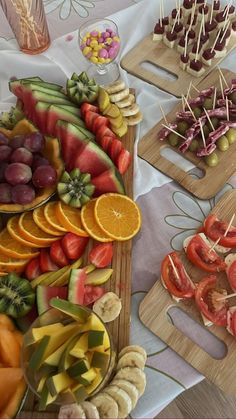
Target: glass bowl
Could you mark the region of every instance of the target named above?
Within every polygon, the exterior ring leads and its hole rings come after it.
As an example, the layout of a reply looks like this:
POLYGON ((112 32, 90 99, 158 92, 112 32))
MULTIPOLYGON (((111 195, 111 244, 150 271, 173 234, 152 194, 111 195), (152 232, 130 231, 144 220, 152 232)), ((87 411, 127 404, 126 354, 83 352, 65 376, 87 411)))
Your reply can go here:
MULTIPOLYGON (((36 371, 33 371, 29 364, 30 359, 35 349, 35 344, 29 344, 29 337, 32 336, 32 329, 54 324, 60 322, 64 327, 70 325, 74 320, 73 318, 54 308, 45 312, 36 319, 24 336, 22 351, 22 366, 25 379, 30 389, 41 399, 41 395, 37 390, 39 382, 42 377, 42 371, 45 371, 45 364, 36 371)), ((75 305, 78 307, 87 315, 86 325, 92 315, 96 323, 92 322, 92 324, 99 324, 103 330, 107 333, 110 345, 109 358, 106 368, 100 370, 102 378, 98 384, 83 400, 91 397, 102 389, 108 382, 111 376, 115 366, 116 354, 111 336, 103 321, 91 310, 86 307, 75 305)), ((77 399, 73 396, 72 392, 65 391, 59 393, 55 400, 52 403, 59 405, 69 404, 82 401, 77 399)), ((70 339, 74 336, 74 334, 64 341, 69 343, 70 339)), ((54 370, 53 374, 57 374, 59 372, 54 370)), ((88 330, 95 330, 94 326, 88 330)), ((55 331, 51 336, 55 337, 55 331)), ((82 332, 77 338, 81 337, 82 332)), ((80 359, 76 358, 77 362, 80 359)), ((96 372, 99 369, 95 368, 96 372)), ((76 383, 76 385, 80 383, 76 383)))
POLYGON ((87 22, 82 25, 79 30, 79 43, 80 49, 85 58, 89 61, 91 65, 86 71, 90 78, 94 78, 99 85, 105 85, 111 83, 119 78, 119 69, 118 65, 115 61, 120 51, 120 39, 117 25, 111 19, 101 19, 94 19, 87 22))

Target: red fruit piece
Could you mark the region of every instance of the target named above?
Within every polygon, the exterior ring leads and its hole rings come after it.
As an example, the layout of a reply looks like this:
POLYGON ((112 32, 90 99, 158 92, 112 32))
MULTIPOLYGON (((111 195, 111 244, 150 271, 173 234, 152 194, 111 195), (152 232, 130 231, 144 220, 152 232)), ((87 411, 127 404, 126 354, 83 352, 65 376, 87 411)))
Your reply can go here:
POLYGON ((95 121, 99 116, 100 115, 96 113, 91 111, 87 111, 85 114, 84 119, 87 129, 90 129, 88 130, 93 131, 93 125, 95 121))
POLYGON ((100 243, 94 246, 89 253, 88 257, 89 261, 90 262, 98 268, 103 268, 109 265, 111 262, 113 255, 113 246, 111 242, 107 243, 100 243))
POLYGON ((96 106, 89 103, 84 102, 81 106, 80 109, 82 118, 86 117, 85 116, 85 113, 89 111, 96 112, 94 113, 99 113, 99 108, 96 106))
POLYGON ((131 162, 131 155, 128 150, 124 149, 122 149, 119 154, 116 160, 116 165, 120 173, 123 174, 126 172, 131 162))
POLYGON ((118 156, 123 148, 122 143, 121 141, 116 138, 114 138, 110 145, 108 149, 108 154, 113 162, 115 162, 118 157, 118 156))
POLYGON ((32 259, 31 259, 29 263, 27 265, 24 273, 27 279, 31 281, 32 280, 39 276, 42 272, 40 268, 40 261, 39 257, 37 257, 32 259))
POLYGON ((103 136, 99 144, 100 144, 100 145, 105 152, 107 152, 109 148, 110 144, 113 140, 114 139, 110 136, 106 136, 108 135, 104 136, 103 136))
POLYGON ((54 271, 57 271, 59 268, 52 260, 47 249, 41 249, 39 258, 40 260, 40 268, 42 272, 42 273, 54 271))
POLYGON ((89 240, 89 237, 82 237, 77 235, 73 233, 67 233, 63 238, 61 241, 62 248, 65 254, 68 259, 79 259, 82 255, 84 252, 89 240))
POLYGON ((103 116, 99 115, 94 121, 92 127, 93 134, 94 133, 96 133, 102 125, 103 126, 107 126, 108 128, 109 124, 109 119, 103 116))
POLYGON ((104 292, 106 292, 104 288, 99 286, 94 286, 86 285, 84 288, 84 296, 83 305, 87 306, 95 302, 96 301, 106 293, 104 292))
POLYGON ((98 128, 100 129, 97 129, 96 134, 96 140, 100 145, 101 139, 102 141, 103 136, 109 136, 115 138, 116 138, 115 134, 113 132, 108 126, 104 125, 103 125, 98 128))
POLYGON ((61 244, 61 240, 58 240, 53 243, 52 244, 50 248, 50 256, 53 262, 60 267, 63 267, 69 265, 69 261, 66 256, 64 252, 61 244))

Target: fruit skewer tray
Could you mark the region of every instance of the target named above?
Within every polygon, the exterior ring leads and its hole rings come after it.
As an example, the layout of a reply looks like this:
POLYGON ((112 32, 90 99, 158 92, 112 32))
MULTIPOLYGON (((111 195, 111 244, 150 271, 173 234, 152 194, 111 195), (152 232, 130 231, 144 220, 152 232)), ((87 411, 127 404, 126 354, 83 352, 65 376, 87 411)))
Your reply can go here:
MULTIPOLYGON (((112 265, 113 271, 112 277, 109 280, 103 287, 108 291, 112 291, 118 295, 122 303, 122 309, 119 317, 108 326, 110 332, 113 338, 114 344, 118 352, 125 346, 129 344, 130 318, 131 275, 131 262, 132 240, 122 242, 114 242, 112 265)), ((52 405, 48 407, 47 411, 41 412, 38 411, 38 398, 29 390, 23 408, 18 417, 20 419, 57 419, 59 407, 55 405, 52 405)), ((131 163, 129 168, 123 177, 126 192, 126 196, 133 197, 133 149, 135 134, 135 127, 129 127, 127 134, 122 138, 122 142, 131 154, 131 163)), ((88 253, 93 244, 91 239, 90 241, 87 252, 88 253)))

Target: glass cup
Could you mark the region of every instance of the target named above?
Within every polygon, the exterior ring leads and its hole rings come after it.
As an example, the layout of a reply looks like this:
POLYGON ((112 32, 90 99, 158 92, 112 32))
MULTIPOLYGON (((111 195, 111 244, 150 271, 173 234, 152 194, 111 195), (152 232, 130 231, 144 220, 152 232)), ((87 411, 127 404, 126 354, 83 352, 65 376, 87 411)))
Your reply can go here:
POLYGON ((0 0, 0 4, 7 19, 10 25, 22 52, 30 54, 37 54, 42 52, 48 48, 50 44, 50 38, 42 0, 0 0))
POLYGON ((105 85, 113 82, 119 78, 119 69, 118 65, 115 61, 120 51, 120 40, 117 26, 111 19, 101 19, 94 19, 87 22, 82 25, 79 30, 79 43, 81 51, 86 59, 92 64, 90 66, 86 71, 90 78, 94 78, 99 85, 105 85))

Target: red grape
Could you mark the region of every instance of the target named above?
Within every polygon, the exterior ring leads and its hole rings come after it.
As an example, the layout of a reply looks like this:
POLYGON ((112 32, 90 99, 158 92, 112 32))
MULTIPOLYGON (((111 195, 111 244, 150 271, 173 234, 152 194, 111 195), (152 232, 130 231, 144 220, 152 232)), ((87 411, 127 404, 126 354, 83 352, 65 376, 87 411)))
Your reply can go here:
POLYGON ((13 163, 9 164, 5 171, 5 175, 6 181, 12 185, 22 184, 26 184, 31 180, 32 176, 32 172, 30 167, 25 164, 21 163, 13 163))
POLYGON ((17 185, 13 187, 12 188, 11 194, 12 198, 12 202, 14 203, 23 205, 31 203, 35 197, 35 192, 33 188, 31 186, 27 185, 17 185))
POLYGON ((39 154, 35 154, 33 157, 32 170, 34 171, 37 167, 42 166, 48 165, 50 164, 48 160, 41 155, 39 154))
POLYGON ((10 142, 10 146, 14 149, 16 149, 23 146, 23 144, 25 139, 25 135, 16 135, 10 142))
POLYGON ((0 133, 0 145, 7 145, 8 143, 8 139, 4 134, 0 133))
POLYGON ((0 203, 6 203, 4 204, 11 203, 11 189, 12 189, 11 185, 10 185, 6 183, 1 183, 0 186, 0 203))
POLYGON ((23 147, 18 147, 20 148, 15 149, 11 155, 10 159, 12 163, 14 163, 18 162, 23 163, 29 166, 31 166, 33 159, 33 155, 30 151, 23 147))
POLYGON ((35 152, 39 152, 43 149, 44 145, 44 139, 43 135, 39 132, 35 132, 25 137, 24 143, 24 147, 28 149, 30 151, 34 153, 35 152))
POLYGON ((12 150, 8 145, 0 145, 0 163, 1 161, 5 161, 5 162, 9 161, 12 150))
POLYGON ((39 166, 34 172, 32 179, 34 186, 38 188, 42 188, 51 186, 55 185, 55 184, 57 180, 57 173, 55 169, 51 166, 49 165, 45 165, 47 166, 39 166))
POLYGON ((1 162, 0 167, 0 182, 6 181, 5 180, 5 171, 8 165, 6 162, 1 162))

